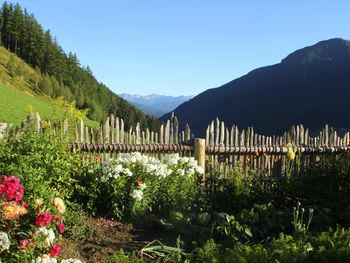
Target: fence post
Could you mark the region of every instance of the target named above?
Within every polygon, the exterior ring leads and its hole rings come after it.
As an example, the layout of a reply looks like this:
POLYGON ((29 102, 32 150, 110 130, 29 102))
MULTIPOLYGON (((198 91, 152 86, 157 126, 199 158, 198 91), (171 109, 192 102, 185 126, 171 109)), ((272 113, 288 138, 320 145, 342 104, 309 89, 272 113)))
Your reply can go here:
POLYGON ((199 138, 195 138, 195 142, 194 157, 198 162, 198 165, 203 168, 204 174, 203 173, 203 178, 205 178, 205 161, 206 157, 205 152, 205 139, 199 138))

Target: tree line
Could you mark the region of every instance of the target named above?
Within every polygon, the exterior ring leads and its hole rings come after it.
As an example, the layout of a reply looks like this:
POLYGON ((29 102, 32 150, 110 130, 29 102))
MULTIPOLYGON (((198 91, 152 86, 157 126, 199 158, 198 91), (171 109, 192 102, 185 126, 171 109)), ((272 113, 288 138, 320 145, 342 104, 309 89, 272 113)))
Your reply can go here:
POLYGON ((97 81, 89 67, 81 66, 76 54, 70 52, 66 53, 58 43, 49 30, 44 30, 40 23, 36 19, 33 14, 29 14, 25 8, 24 11, 18 3, 14 5, 5 1, 0 11, 0 44, 9 51, 14 53, 41 74, 42 78, 31 86, 34 91, 40 93, 45 94, 53 98, 64 96, 67 101, 76 101, 77 108, 82 109, 89 108, 88 117, 94 120, 101 121, 105 120, 108 115, 112 113, 124 119, 127 124, 134 126, 138 121, 144 127, 146 126, 154 129, 159 126, 159 122, 145 114, 112 92, 107 86, 97 81))

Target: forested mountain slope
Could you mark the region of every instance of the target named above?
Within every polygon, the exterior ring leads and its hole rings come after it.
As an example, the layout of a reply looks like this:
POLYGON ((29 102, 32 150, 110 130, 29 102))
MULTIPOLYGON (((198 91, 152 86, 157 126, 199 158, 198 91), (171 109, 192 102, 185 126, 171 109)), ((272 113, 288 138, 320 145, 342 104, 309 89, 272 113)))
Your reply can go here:
MULTIPOLYGON (((88 117, 94 120, 100 121, 104 121, 109 114, 112 113, 124 119, 127 125, 134 125, 139 121, 142 126, 155 127, 159 125, 158 121, 146 115, 136 108, 118 96, 102 83, 97 81, 88 66, 86 67, 81 66, 76 55, 72 53, 66 53, 59 45, 48 29, 46 32, 33 15, 22 9, 18 4, 14 5, 4 2, 0 11, 1 45, 9 51, 21 58, 38 72, 43 77, 38 79, 27 77, 29 81, 29 85, 36 93, 48 95, 53 98, 60 96, 64 96, 67 101, 76 101, 77 107, 81 109, 86 108, 90 109, 88 117)), ((24 72, 14 72, 19 76, 24 72)), ((14 65, 14 70, 16 70, 16 65, 14 65)))
MULTIPOLYGON (((314 45, 295 51, 277 64, 256 69, 243 76, 217 88, 207 90, 176 108, 175 113, 182 125, 189 123, 192 130, 198 135, 204 135, 208 124, 217 117, 229 125, 235 124, 242 128, 253 126, 256 132, 267 134, 279 134, 287 130, 293 125, 302 124, 313 131, 317 130, 326 123, 338 129, 350 129, 350 109, 349 105, 350 91, 350 42, 339 38, 322 41, 314 45)), ((164 119, 169 118, 171 112, 161 117, 164 119)))

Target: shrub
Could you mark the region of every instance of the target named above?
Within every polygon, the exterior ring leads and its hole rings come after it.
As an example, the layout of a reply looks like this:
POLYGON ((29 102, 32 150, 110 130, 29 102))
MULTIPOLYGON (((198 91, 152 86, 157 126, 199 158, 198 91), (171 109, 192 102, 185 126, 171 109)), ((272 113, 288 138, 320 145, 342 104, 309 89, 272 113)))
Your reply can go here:
POLYGON ((75 177, 80 172, 80 158, 78 154, 70 151, 67 140, 64 135, 47 130, 43 133, 39 133, 33 130, 27 130, 16 136, 6 138, 0 148, 0 173, 14 175, 18 176, 24 184, 25 188, 32 194, 29 198, 35 199, 39 197, 48 198, 52 195, 58 194, 63 198, 69 198, 75 190, 77 181, 75 177))
POLYGON ((83 201, 90 210, 96 213, 119 219, 124 218, 141 218, 148 214, 167 215, 173 209, 186 207, 191 208, 195 202, 197 195, 199 189, 197 185, 197 176, 201 171, 196 162, 193 158, 180 158, 177 154, 167 156, 162 160, 137 153, 121 154, 118 158, 109 160, 99 165, 88 167, 84 177, 82 180, 83 188, 79 193, 77 199, 83 201))

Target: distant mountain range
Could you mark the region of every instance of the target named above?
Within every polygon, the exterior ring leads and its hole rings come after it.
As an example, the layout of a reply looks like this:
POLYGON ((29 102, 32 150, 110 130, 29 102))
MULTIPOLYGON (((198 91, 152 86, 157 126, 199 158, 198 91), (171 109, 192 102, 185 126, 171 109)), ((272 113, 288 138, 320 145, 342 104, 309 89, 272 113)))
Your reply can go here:
POLYGON ((191 99, 194 96, 176 96, 178 97, 169 96, 154 94, 142 96, 143 95, 133 95, 124 93, 119 95, 121 97, 132 104, 137 107, 144 112, 149 115, 157 118, 165 114, 165 113, 173 111, 177 106, 191 99))
MULTIPOLYGON (((243 76, 232 81, 220 87, 207 90, 179 106, 175 111, 181 125, 188 123, 197 136, 203 136, 208 124, 217 117, 228 125, 236 124, 241 128, 253 126, 255 131, 269 135, 274 134, 279 134, 289 129, 290 125, 302 124, 314 131, 327 123, 335 128, 350 129, 350 42, 339 38, 322 41, 314 45, 293 52, 277 64, 256 69, 243 76)), ((160 118, 164 120, 170 118, 170 112, 160 118)))

